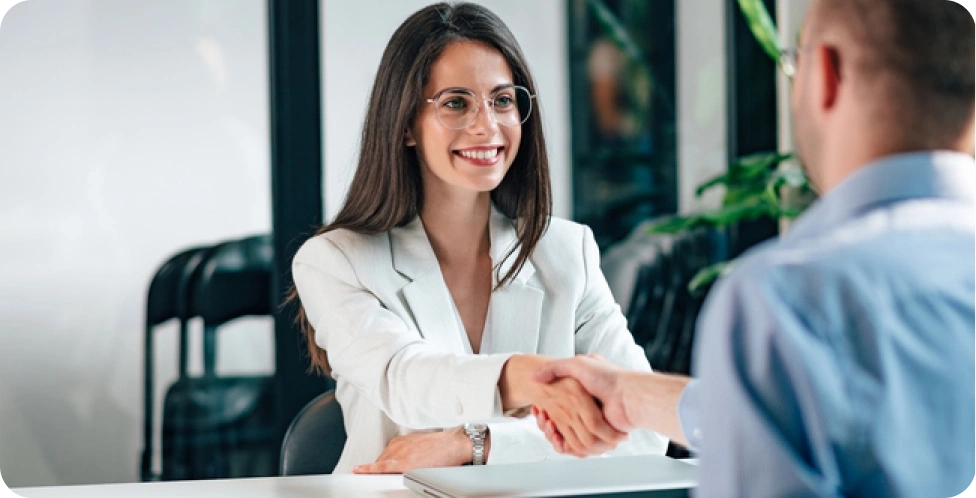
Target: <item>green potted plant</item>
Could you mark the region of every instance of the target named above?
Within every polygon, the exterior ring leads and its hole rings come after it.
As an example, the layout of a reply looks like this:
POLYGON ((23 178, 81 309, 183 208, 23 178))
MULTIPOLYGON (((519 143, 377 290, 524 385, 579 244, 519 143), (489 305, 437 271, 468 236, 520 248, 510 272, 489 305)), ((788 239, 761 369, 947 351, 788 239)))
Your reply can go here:
MULTIPOLYGON (((727 172, 705 182, 697 188, 696 195, 701 196, 704 192, 720 186, 726 188, 722 204, 719 208, 689 215, 672 217, 652 226, 649 230, 654 233, 677 233, 702 227, 722 228, 737 223, 764 218, 790 220, 798 216, 815 197, 808 180, 792 154, 773 151, 749 155, 736 159, 729 166, 727 172)), ((781 51, 776 28, 762 0, 738 0, 738 5, 757 41, 768 55, 778 62, 781 51)), ((714 264, 699 271, 689 283, 689 290, 693 293, 699 293, 734 264, 734 260, 714 264)))

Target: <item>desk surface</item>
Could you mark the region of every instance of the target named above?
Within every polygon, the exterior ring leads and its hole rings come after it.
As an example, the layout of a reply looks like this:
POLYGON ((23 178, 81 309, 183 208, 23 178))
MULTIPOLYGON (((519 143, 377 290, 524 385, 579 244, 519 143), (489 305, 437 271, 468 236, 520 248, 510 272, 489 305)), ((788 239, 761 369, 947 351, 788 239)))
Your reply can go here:
POLYGON ((404 486, 402 475, 359 476, 355 475, 320 475, 312 476, 277 477, 219 480, 184 481, 51 487, 16 488, 11 491, 25 498, 215 498, 225 497, 246 498, 334 498, 360 497, 367 498, 409 498, 418 496, 404 486))
MULTIPOLYGON (((338 474, 307 476, 255 478, 115 484, 72 486, 17 488, 12 490, 15 494, 27 498, 219 498, 223 497, 246 498, 344 498, 351 497, 374 498, 414 498, 421 496, 404 487, 402 475, 362 475, 338 474)), ((697 459, 689 459, 685 462, 697 464, 697 459)))

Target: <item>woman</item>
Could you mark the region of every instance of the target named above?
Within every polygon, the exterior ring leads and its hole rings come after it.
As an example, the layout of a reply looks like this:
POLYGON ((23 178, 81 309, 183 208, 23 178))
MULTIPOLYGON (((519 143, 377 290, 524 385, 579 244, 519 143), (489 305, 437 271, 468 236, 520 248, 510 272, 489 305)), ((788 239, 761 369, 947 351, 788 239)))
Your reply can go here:
MULTIPOLYGON (((565 440, 567 452, 577 457, 614 448, 625 436, 609 427, 595 403, 572 378, 549 385, 531 381, 532 373, 550 357, 594 352, 626 368, 650 370, 642 350, 635 345, 598 265, 598 251, 589 228, 552 218, 548 164, 540 114, 533 104, 536 88, 517 42, 501 20, 481 5, 440 3, 417 11, 396 30, 383 54, 366 114, 358 166, 345 203, 334 221, 303 245, 294 258, 293 275, 303 308, 300 316, 314 366, 337 380, 336 395, 343 409, 348 440, 335 472, 401 472, 418 467, 542 460, 557 455, 531 419, 500 418, 503 413, 533 405, 546 413, 565 440)), ((653 433, 632 433, 618 452, 663 453, 668 441, 653 433)))

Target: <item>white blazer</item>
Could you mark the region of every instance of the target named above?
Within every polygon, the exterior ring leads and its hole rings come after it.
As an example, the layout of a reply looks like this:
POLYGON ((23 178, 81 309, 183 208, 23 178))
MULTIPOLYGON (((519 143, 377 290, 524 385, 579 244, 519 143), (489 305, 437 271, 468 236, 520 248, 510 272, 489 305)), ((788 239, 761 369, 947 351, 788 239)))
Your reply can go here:
MULTIPOLYGON (((534 461, 559 457, 530 417, 521 420, 502 417, 497 384, 502 366, 514 352, 565 357, 594 352, 623 367, 643 371, 651 370, 641 348, 637 346, 600 270, 598 249, 588 227, 555 218, 516 278, 491 294, 480 355, 474 355, 419 216, 407 225, 376 235, 362 235, 339 229, 309 239, 293 259, 293 277, 318 345, 327 351, 348 437, 335 473, 349 473, 355 465, 373 463, 393 437, 418 431, 454 427, 467 422, 489 422, 491 440, 488 464, 534 461)), ((496 265, 518 241, 513 222, 493 208, 489 225, 492 261, 496 265)), ((650 431, 635 431, 612 454, 665 453, 668 439, 650 431)), ((502 263, 503 276, 515 260, 514 254, 502 263)))

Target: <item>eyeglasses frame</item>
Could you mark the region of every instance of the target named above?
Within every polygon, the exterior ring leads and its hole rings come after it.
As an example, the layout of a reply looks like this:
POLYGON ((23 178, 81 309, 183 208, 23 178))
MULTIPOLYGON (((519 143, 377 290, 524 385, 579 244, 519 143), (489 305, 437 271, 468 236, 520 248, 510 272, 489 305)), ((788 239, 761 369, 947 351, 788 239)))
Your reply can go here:
MULTIPOLYGON (((435 109, 435 115, 439 123, 446 128, 453 130, 462 130, 467 128, 474 124, 477 119, 477 114, 481 112, 482 107, 482 103, 489 102, 492 119, 500 125, 510 127, 520 126, 526 122, 531 115, 533 108, 532 101, 537 98, 537 95, 533 94, 524 86, 514 84, 505 86, 496 90, 491 96, 478 99, 475 95, 473 91, 465 89, 476 100, 478 105, 474 107, 473 118, 470 123, 460 128, 449 127, 441 119, 439 110, 435 109), (529 110, 520 122, 514 125, 508 125, 501 122, 495 112, 493 100, 501 91, 512 88, 524 90, 529 99, 529 110)), ((456 88, 450 88, 441 91, 431 98, 425 99, 425 103, 436 103, 447 91, 456 91, 456 88)))

